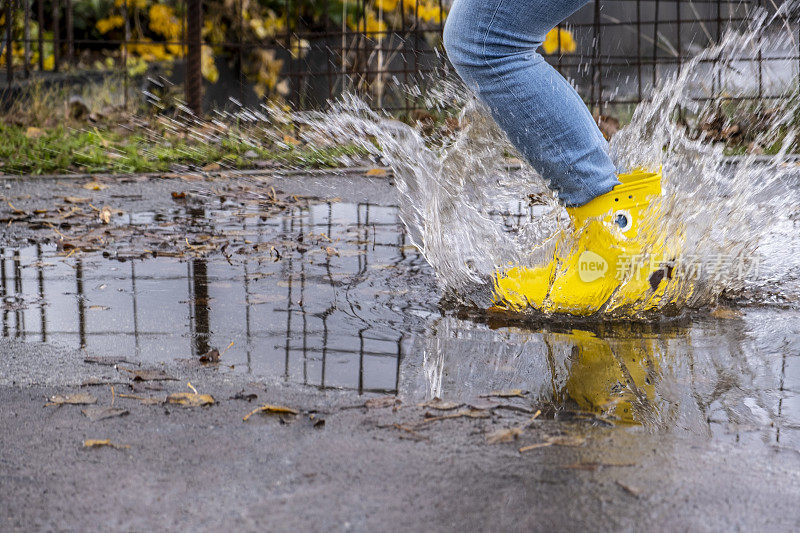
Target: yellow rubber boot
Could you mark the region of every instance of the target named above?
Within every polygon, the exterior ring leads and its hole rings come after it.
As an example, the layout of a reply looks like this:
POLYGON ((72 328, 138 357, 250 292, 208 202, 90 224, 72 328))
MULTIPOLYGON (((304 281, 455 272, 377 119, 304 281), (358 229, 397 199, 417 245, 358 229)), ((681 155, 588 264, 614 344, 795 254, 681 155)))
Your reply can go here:
POLYGON ((564 241, 556 248, 553 259, 546 265, 532 268, 519 266, 498 274, 495 281, 495 306, 519 311, 531 306, 547 313, 558 312, 580 315, 590 315, 602 309, 613 310, 634 304, 639 310, 654 306, 662 296, 668 272, 661 264, 664 253, 664 243, 643 231, 642 223, 652 199, 661 195, 661 174, 641 171, 619 175, 620 184, 611 191, 580 207, 567 209, 576 230, 572 239, 564 241))

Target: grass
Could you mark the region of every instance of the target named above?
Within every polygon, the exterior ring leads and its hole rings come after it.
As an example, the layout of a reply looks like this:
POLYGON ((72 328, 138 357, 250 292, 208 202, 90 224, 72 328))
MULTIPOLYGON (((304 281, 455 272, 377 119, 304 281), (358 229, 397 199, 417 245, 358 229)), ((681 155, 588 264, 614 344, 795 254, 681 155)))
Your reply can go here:
POLYGON ((40 128, 3 124, 0 131, 3 141, 0 145, 0 171, 7 174, 49 174, 74 172, 89 173, 129 173, 162 172, 190 167, 201 168, 211 165, 237 169, 255 168, 258 162, 269 162, 290 167, 341 167, 343 158, 356 157, 364 153, 356 146, 338 145, 315 148, 308 146, 291 146, 281 147, 274 144, 262 146, 231 137, 214 144, 209 144, 191 139, 167 138, 147 132, 122 132, 95 128, 79 128, 62 125, 49 128, 40 128))

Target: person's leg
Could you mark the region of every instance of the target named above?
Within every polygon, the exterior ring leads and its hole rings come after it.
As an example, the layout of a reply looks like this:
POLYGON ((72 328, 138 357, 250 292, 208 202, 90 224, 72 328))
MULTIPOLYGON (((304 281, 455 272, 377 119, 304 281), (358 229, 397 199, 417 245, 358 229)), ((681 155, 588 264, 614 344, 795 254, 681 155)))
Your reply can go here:
POLYGON ((550 30, 589 1, 587 0, 456 0, 446 20, 444 40, 449 58, 464 81, 490 109, 495 119, 530 163, 550 183, 566 206, 580 206, 609 191, 617 184, 616 170, 608 154, 608 145, 586 106, 572 86, 536 52, 550 30))

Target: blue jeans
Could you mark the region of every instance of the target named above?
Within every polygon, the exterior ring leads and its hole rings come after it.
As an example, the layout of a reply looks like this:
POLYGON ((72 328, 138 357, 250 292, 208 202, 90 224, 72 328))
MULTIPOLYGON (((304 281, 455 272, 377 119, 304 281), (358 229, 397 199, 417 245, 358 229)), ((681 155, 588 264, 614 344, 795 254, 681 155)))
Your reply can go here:
POLYGON ((444 44, 451 62, 463 80, 489 108, 494 118, 520 152, 558 193, 560 200, 570 207, 582 205, 612 189, 618 182, 615 167, 608 153, 608 145, 586 106, 575 90, 537 51, 550 30, 589 1, 587 0, 455 0, 447 19, 444 31, 444 44))

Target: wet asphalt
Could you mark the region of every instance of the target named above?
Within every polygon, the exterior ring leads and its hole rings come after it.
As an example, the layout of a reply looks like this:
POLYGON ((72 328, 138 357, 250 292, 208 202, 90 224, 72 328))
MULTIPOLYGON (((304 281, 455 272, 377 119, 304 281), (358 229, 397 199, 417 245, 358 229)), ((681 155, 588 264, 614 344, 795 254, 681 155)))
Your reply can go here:
MULTIPOLYGON (((755 447, 732 440, 611 423, 592 416, 569 416, 532 397, 484 397, 489 391, 470 391, 454 405, 431 405, 412 395, 395 400, 385 394, 303 385, 262 375, 226 371, 225 365, 200 365, 195 360, 127 361, 122 353, 91 353, 57 343, 2 338, 0 346, 0 531, 148 530, 335 531, 541 531, 564 530, 666 531, 797 530, 800 526, 800 451, 771 441, 755 447), (127 413, 94 422, 82 412, 86 405, 48 405, 53 396, 80 394, 96 399, 95 407, 114 407, 127 413), (163 402, 169 394, 194 391, 214 397, 213 406, 191 407, 163 402), (244 416, 264 404, 292 408, 297 414, 255 414, 243 421, 244 416), (135 371, 158 370, 167 380, 135 381, 135 371), (114 446, 88 448, 84 442, 108 439, 114 446)), ((139 195, 116 200, 126 210, 169 208, 171 190, 195 187, 190 183, 130 182, 139 195)), ((365 188, 348 180, 338 184, 292 181, 297 194, 335 194, 343 198, 363 196, 365 188)), ((33 183, 13 192, 34 198, 49 185, 33 183)), ((378 182, 372 193, 380 197, 387 189, 378 182)), ((22 240, 28 237, 23 231, 6 237, 22 240)))
POLYGON ((174 380, 132 393, 128 376, 112 367, 83 363, 84 353, 7 340, 2 342, 2 383, 0 387, 0 486, 0 529, 7 531, 105 530, 122 531, 177 530, 444 531, 659 530, 666 531, 795 530, 800 524, 800 453, 791 449, 769 448, 754 453, 737 445, 706 442, 577 420, 536 419, 512 442, 488 443, 493 432, 526 424, 532 415, 507 409, 485 409, 488 418, 455 418, 424 422, 431 409, 414 404, 364 406, 366 399, 345 392, 319 391, 219 375, 211 368, 161 367, 174 380), (97 406, 116 406, 130 413, 92 423, 78 405, 44 406, 54 394, 88 393, 97 398, 97 406), (172 391, 186 391, 188 381, 202 394, 211 394, 218 403, 212 406, 148 405, 118 394, 161 397, 172 391), (255 415, 245 422, 242 417, 261 404, 287 405, 299 411, 297 416, 255 415), (554 436, 577 437, 578 445, 551 445, 520 453, 521 447, 546 441, 554 436), (84 448, 86 439, 106 439, 125 448, 84 448), (93 380, 105 384, 80 386, 93 380))

